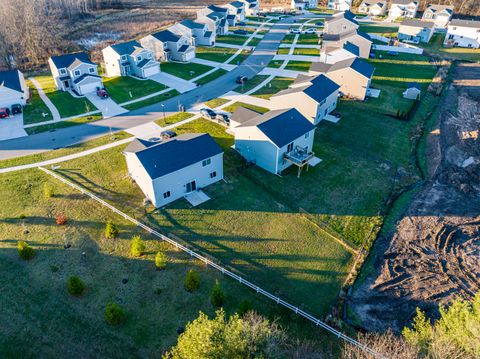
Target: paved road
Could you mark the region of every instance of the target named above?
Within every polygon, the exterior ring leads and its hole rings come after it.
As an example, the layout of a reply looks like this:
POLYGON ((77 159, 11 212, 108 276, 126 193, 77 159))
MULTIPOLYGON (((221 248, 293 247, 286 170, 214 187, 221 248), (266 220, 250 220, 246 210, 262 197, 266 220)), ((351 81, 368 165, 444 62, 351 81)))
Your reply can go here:
POLYGON ((155 120, 163 116, 163 109, 168 113, 178 112, 180 103, 187 109, 198 104, 220 96, 232 90, 239 85, 234 82, 238 76, 252 77, 265 68, 276 53, 281 41, 287 32, 289 27, 286 23, 291 23, 293 18, 286 18, 273 25, 253 52, 241 65, 217 79, 200 87, 163 102, 107 119, 88 124, 85 124, 57 130, 53 132, 46 132, 22 138, 0 142, 0 159, 12 158, 68 146, 104 135, 112 131, 117 131, 126 129, 155 120))

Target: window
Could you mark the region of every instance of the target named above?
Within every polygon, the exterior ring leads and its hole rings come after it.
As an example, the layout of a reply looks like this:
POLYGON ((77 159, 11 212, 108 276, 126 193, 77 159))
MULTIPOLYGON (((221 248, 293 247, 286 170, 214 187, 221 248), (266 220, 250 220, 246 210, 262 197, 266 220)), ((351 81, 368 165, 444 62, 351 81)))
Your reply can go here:
POLYGON ((138 62, 142 60, 142 57, 141 56, 137 56, 137 60, 138 62))
POLYGON ((205 167, 211 164, 211 160, 210 158, 202 161, 202 166, 205 167))
POLYGON ((308 131, 304 136, 305 140, 306 139, 309 137, 310 133, 308 131))
POLYGON ((210 178, 215 178, 217 175, 216 171, 214 171, 210 173, 210 178))
POLYGON ((150 59, 152 59, 153 56, 152 53, 148 53, 147 57, 150 59))
POLYGON ((127 60, 127 56, 126 55, 122 55, 121 58, 122 61, 126 61, 127 60))
POLYGON ((288 143, 287 149, 287 153, 292 151, 293 149, 293 145, 295 144, 291 143, 289 145, 288 143))
POLYGON ((92 73, 96 72, 95 71, 95 68, 91 67, 90 69, 89 67, 89 72, 92 73))
POLYGON ((80 71, 79 70, 75 70, 74 74, 76 75, 74 76, 79 76, 80 75, 80 71))
POLYGON ((60 74, 64 75, 65 73, 66 75, 66 70, 64 69, 60 69, 60 74))
POLYGON ((170 191, 166 191, 168 192, 163 193, 163 198, 166 199, 170 197, 171 195, 170 191))

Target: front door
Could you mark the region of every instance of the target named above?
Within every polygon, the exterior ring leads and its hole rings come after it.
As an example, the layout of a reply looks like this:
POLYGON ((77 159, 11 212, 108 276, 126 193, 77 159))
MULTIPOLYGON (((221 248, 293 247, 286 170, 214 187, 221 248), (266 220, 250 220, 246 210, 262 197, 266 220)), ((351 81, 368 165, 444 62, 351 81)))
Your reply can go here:
POLYGON ((188 193, 192 192, 196 190, 196 181, 192 181, 186 184, 186 192, 188 193))
POLYGON ((64 86, 65 88, 69 88, 70 86, 70 84, 68 80, 64 81, 64 86))
POLYGON ((131 71, 131 67, 128 65, 126 66, 124 66, 124 76, 129 76, 131 71))

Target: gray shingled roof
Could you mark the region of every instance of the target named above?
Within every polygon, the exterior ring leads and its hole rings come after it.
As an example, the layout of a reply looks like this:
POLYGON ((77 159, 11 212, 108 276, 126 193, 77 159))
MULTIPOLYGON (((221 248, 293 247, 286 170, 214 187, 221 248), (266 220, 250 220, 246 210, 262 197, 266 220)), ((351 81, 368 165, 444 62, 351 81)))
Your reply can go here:
POLYGON ((434 28, 435 23, 428 21, 422 21, 418 19, 411 18, 407 18, 403 20, 400 25, 403 26, 408 26, 422 28, 434 28))
POLYGON ((454 19, 450 21, 449 25, 463 27, 480 28, 480 21, 470 20, 456 19, 454 19))
POLYGON ((180 40, 180 36, 179 36, 171 31, 169 30, 163 30, 150 35, 163 42, 171 41, 169 42, 177 42, 180 40))
POLYGON ((431 4, 430 4, 429 4, 427 8, 427 10, 429 10, 435 13, 438 12, 445 11, 450 14, 452 14, 454 9, 454 6, 450 5, 431 4))
POLYGON ((311 70, 313 71, 317 71, 322 73, 326 73, 335 71, 346 68, 351 68, 365 77, 371 78, 375 69, 375 67, 369 63, 368 63, 357 58, 344 59, 346 60, 339 61, 333 64, 329 64, 318 62, 312 63, 311 70))
POLYGON ((249 121, 248 121, 238 127, 250 127, 255 126, 269 138, 276 146, 280 148, 309 132, 315 129, 315 126, 296 109, 292 107, 292 109, 270 111, 263 115, 258 116, 249 121))
POLYGON ((292 93, 304 92, 308 96, 314 100, 318 103, 320 103, 340 88, 340 86, 336 83, 322 74, 315 77, 305 77, 297 83, 305 83, 305 86, 293 87, 289 88, 280 92, 272 97, 280 96, 292 93))
POLYGON ((233 121, 242 124, 248 121, 249 121, 257 116, 261 115, 260 113, 244 107, 240 107, 236 110, 235 110, 231 116, 231 121, 233 121))
POLYGON ((87 63, 88 64, 95 65, 90 59, 87 53, 83 52, 77 52, 79 53, 65 54, 66 55, 53 56, 51 57, 52 61, 57 68, 58 69, 63 68, 67 68, 73 64, 75 62, 87 63))
POLYGON ((392 2, 392 6, 394 4, 403 5, 407 5, 411 3, 412 2, 413 2, 418 5, 418 1, 408 0, 393 0, 392 2))
POLYGON ((21 73, 17 70, 12 70, 8 71, 1 71, 0 74, 0 87, 3 86, 10 89, 21 92, 23 92, 23 91, 20 80, 21 73))
POLYGON ((142 150, 134 152, 138 159, 149 175, 153 179, 158 178, 189 166, 216 155, 223 153, 223 151, 210 135, 205 133, 198 133, 194 134, 183 134, 168 140, 149 146, 142 150))
POLYGON ((182 24, 182 25, 191 29, 203 29, 205 26, 205 24, 201 23, 195 21, 190 19, 186 19, 179 23, 182 24))
POLYGON ((111 47, 117 54, 122 55, 133 55, 136 53, 143 51, 145 49, 136 41, 131 41, 127 42, 121 43, 111 45, 111 47))

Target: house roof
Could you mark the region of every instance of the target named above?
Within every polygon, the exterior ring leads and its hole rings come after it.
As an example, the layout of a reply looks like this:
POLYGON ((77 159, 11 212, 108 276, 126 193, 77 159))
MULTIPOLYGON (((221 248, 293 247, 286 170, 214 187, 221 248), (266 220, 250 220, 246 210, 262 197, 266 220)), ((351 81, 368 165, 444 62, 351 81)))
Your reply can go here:
POLYGON ((228 15, 227 14, 227 19, 235 19, 236 15, 232 14, 228 15))
POLYGON ((188 28, 193 29, 203 29, 205 26, 205 24, 197 22, 191 19, 188 19, 181 21, 180 24, 188 28))
POLYGON ((157 143, 153 145, 148 145, 143 149, 137 144, 132 146, 137 146, 141 148, 134 152, 142 165, 152 179, 158 178, 186 167, 216 155, 223 153, 223 151, 210 135, 205 133, 192 133, 190 134, 183 134, 168 140, 157 143))
POLYGON ((76 84, 80 83, 81 82, 87 78, 93 78, 100 79, 101 81, 101 77, 97 75, 89 74, 84 74, 74 80, 73 82, 76 84))
POLYGON ((284 146, 310 131, 315 129, 315 126, 296 109, 292 108, 293 109, 287 109, 270 111, 263 115, 258 116, 240 125, 239 127, 256 127, 270 139, 276 146, 280 148, 284 146))
POLYGON ((238 8, 243 8, 245 4, 242 2, 238 1, 234 1, 229 3, 230 5, 235 7, 238 8))
POLYGON ((401 22, 400 26, 406 26, 422 28, 432 28, 436 25, 432 22, 426 21, 422 21, 418 19, 410 18, 406 18, 401 22))
POLYGON ((136 65, 140 68, 141 68, 145 67, 148 64, 152 62, 154 62, 150 59, 143 59, 136 65))
POLYGON ((125 148, 123 152, 130 153, 134 153, 145 149, 149 147, 159 143, 157 142, 149 141, 138 138, 136 138, 132 141, 131 141, 129 145, 125 148))
POLYGON ((358 35, 370 41, 372 41, 371 36, 367 33, 357 30, 357 35, 358 35))
POLYGON ((429 4, 426 10, 426 11, 430 11, 435 13, 444 11, 450 14, 452 14, 454 9, 454 6, 450 5, 431 4, 429 4))
POLYGON ((307 76, 299 80, 298 80, 297 84, 305 84, 302 86, 292 87, 279 92, 272 97, 280 96, 288 94, 293 93, 303 92, 312 99, 319 103, 321 102, 340 88, 338 84, 326 77, 326 76, 322 74, 315 77, 309 77, 307 76))
POLYGON ((480 21, 470 20, 456 19, 454 19, 450 21, 449 25, 463 27, 480 28, 480 21))
POLYGON ((374 72, 375 68, 374 66, 367 62, 363 61, 358 58, 354 58, 352 64, 351 63, 351 68, 365 77, 370 78, 371 78, 374 72))
POLYGON ((164 42, 168 42, 166 41, 173 42, 177 42, 179 41, 181 37, 169 30, 163 30, 150 35, 152 36, 158 40, 164 42))
POLYGON ((329 64, 320 62, 316 62, 312 64, 311 69, 313 71, 317 71, 322 73, 326 73, 335 71, 347 68, 351 68, 355 71, 367 78, 371 78, 375 69, 375 67, 369 63, 363 61, 358 58, 350 58, 343 60, 339 61, 333 64, 329 64))
POLYGON ((231 116, 231 121, 233 121, 242 124, 248 121, 249 121, 255 117, 261 115, 261 114, 253 110, 244 107, 240 107, 236 110, 235 110, 231 116))
POLYGON ((356 20, 355 19, 355 15, 351 12, 347 10, 348 11, 336 13, 333 15, 325 19, 325 22, 332 23, 340 20, 345 19, 355 24, 358 24, 356 20))
POLYGON ((418 1, 410 0, 393 0, 392 3, 392 5, 407 5, 413 2, 414 4, 418 5, 418 1))
POLYGON ((407 89, 414 88, 420 91, 421 91, 421 85, 419 83, 415 82, 411 82, 407 85, 407 89))
POLYGON ((205 31, 204 37, 209 38, 211 37, 213 32, 211 31, 207 31, 206 33, 205 31))
POLYGON ((178 50, 178 52, 184 52, 191 46, 186 44, 184 45, 182 45, 178 50))
POLYGON ((343 48, 356 56, 358 56, 360 55, 360 51, 358 46, 348 41, 344 43, 343 48))
POLYGON ((11 70, 9 71, 1 71, 0 74, 0 87, 5 87, 19 92, 23 92, 20 76, 22 75, 20 71, 16 70, 11 70))
POLYGON ((58 69, 63 68, 67 68, 71 66, 73 64, 86 63, 91 65, 95 65, 90 59, 87 53, 83 52, 77 52, 79 53, 74 53, 56 56, 52 56, 51 59, 54 64, 58 69))
POLYGON ((386 6, 386 1, 382 0, 378 1, 373 0, 369 1, 363 1, 361 4, 361 6, 372 6, 376 5, 382 8, 385 6, 386 6))
POLYGON ((144 48, 136 41, 131 41, 127 42, 116 44, 110 46, 117 54, 122 55, 134 55, 144 50, 144 48))
POLYGON ((222 13, 226 12, 229 10, 225 8, 223 8, 215 5, 211 5, 207 7, 209 9, 213 11, 213 12, 222 13))

